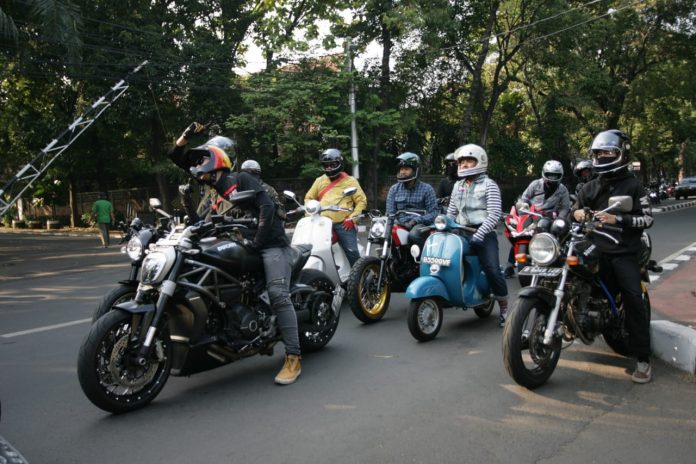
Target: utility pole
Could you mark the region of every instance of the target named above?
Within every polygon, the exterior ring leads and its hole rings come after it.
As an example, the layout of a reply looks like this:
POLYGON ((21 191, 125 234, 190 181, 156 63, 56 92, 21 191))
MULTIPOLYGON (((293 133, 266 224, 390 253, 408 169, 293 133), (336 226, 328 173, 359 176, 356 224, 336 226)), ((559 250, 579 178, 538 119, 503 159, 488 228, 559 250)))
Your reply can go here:
MULTIPOLYGON (((351 154, 353 162, 352 167, 352 174, 354 178, 360 179, 359 170, 358 145, 358 139, 356 126, 355 109, 355 88, 352 76, 351 79, 349 94, 349 104, 351 115, 351 154)), ((348 73, 352 73, 352 57, 351 38, 347 38, 345 43, 346 55, 346 69, 348 73)))

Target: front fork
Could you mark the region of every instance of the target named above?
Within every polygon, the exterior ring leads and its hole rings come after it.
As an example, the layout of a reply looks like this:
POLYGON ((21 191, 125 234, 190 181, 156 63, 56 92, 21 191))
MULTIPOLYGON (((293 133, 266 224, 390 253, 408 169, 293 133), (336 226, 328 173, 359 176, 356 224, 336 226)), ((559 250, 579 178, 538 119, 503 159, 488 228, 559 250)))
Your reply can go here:
MULTIPOLYGON (((556 289, 554 290, 555 302, 554 308, 549 316, 548 322, 544 334, 543 344, 549 346, 551 345, 555 328, 564 294, 565 285, 569 271, 569 265, 566 263, 563 268, 560 281, 556 289)), ((569 247, 567 256, 571 256, 574 250, 574 243, 571 243, 569 247)), ((535 275, 532 285, 536 284, 536 277, 535 275)))

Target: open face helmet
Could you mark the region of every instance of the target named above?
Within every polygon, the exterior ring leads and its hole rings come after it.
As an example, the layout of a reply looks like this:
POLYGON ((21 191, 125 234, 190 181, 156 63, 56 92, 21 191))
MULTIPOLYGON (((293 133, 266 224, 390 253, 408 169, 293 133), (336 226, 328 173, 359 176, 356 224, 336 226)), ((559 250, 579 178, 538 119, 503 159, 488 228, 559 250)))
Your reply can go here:
POLYGON ((236 161, 236 154, 234 153, 235 143, 233 140, 223 136, 216 136, 204 144, 189 151, 200 155, 200 162, 189 170, 199 180, 205 183, 214 184, 218 177, 217 172, 228 172, 233 168, 236 161))
POLYGON ((397 175, 397 181, 402 183, 417 179, 419 177, 420 165, 420 159, 418 155, 414 153, 410 152, 404 152, 397 157, 397 165, 400 172, 400 167, 408 167, 412 168, 412 174, 403 176, 398 171, 397 175))
POLYGON ((331 179, 335 179, 343 170, 343 158, 339 149, 333 148, 326 149, 321 155, 320 159, 324 173, 331 179))
POLYGON ((561 180, 564 172, 562 164, 558 161, 554 160, 549 160, 544 163, 542 170, 542 176, 545 181, 552 183, 558 184, 561 180))
POLYGON ((458 164, 458 170, 457 172, 459 177, 469 177, 475 175, 481 174, 486 172, 488 164, 488 158, 485 150, 481 147, 475 144, 468 144, 458 147, 453 154, 458 164), (464 168, 459 164, 461 160, 467 158, 475 159, 476 163, 474 167, 468 168, 464 168))
POLYGON ((626 134, 616 129, 601 132, 595 137, 591 145, 590 150, 592 157, 592 163, 595 170, 600 175, 617 171, 624 168, 628 165, 630 156, 630 140, 626 134))
POLYGON ((247 160, 242 163, 240 170, 246 172, 258 177, 261 175, 261 166, 257 161, 253 160, 247 160))

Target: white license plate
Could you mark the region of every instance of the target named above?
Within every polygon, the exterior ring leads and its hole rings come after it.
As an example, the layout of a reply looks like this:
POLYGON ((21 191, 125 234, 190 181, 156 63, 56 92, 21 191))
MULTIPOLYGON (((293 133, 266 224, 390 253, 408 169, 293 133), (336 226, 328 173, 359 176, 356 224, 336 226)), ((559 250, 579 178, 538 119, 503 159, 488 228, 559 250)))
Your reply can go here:
POLYGON ((428 256, 426 256, 422 258, 422 262, 426 264, 437 264, 445 267, 450 266, 451 262, 451 260, 450 259, 428 256))
POLYGON ((340 310, 341 306, 345 293, 345 291, 340 284, 337 284, 334 291, 334 296, 332 300, 332 309, 335 314, 338 315, 340 310))
POLYGON ((524 275, 548 277, 556 277, 560 275, 563 269, 559 268, 549 268, 537 266, 525 266, 519 273, 519 275, 524 275))

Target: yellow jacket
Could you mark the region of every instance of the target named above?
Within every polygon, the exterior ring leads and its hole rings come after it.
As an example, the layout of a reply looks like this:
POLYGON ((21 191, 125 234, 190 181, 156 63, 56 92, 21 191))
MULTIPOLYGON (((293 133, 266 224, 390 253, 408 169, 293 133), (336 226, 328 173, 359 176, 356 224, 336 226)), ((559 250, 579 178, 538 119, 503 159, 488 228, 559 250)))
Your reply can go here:
MULTIPOLYGON (((362 213, 367 205, 367 198, 358 181, 352 176, 347 175, 333 186, 330 190, 325 193, 320 202, 322 206, 327 206, 337 204, 342 208, 351 208, 352 212, 338 212, 326 211, 321 214, 331 219, 334 224, 343 222, 347 217, 353 217, 362 213), (357 187, 355 194, 344 198, 338 203, 342 196, 345 189, 351 187, 357 187)), ((305 202, 308 200, 319 200, 319 193, 333 181, 326 175, 322 175, 316 179, 311 187, 305 196, 305 202)))

